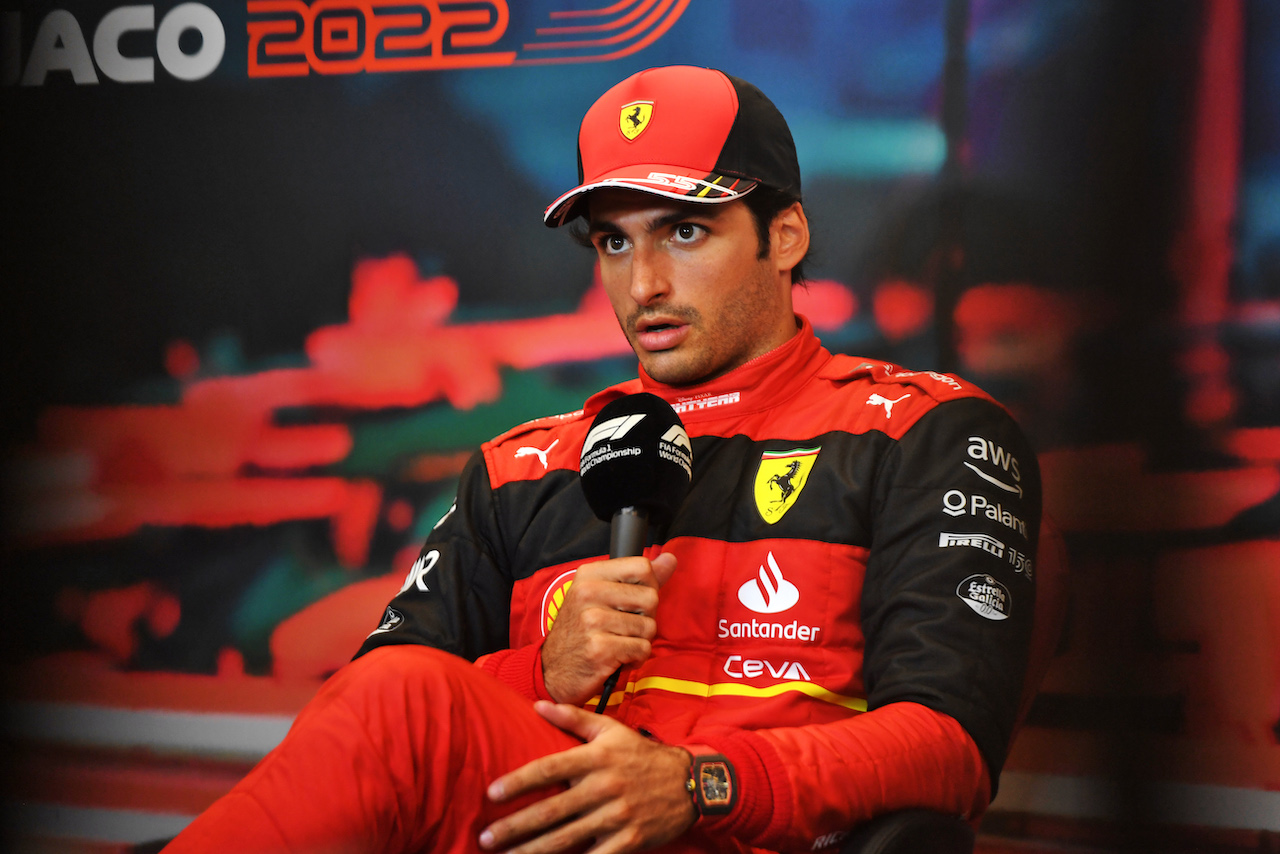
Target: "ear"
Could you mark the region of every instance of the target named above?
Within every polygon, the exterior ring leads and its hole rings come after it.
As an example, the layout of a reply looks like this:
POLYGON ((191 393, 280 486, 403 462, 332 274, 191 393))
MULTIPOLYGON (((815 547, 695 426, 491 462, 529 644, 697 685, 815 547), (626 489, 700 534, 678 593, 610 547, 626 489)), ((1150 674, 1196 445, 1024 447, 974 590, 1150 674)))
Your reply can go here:
POLYGON ((790 272, 804 257, 810 245, 810 234, 807 219, 801 203, 797 201, 777 214, 770 225, 771 252, 778 272, 790 272))

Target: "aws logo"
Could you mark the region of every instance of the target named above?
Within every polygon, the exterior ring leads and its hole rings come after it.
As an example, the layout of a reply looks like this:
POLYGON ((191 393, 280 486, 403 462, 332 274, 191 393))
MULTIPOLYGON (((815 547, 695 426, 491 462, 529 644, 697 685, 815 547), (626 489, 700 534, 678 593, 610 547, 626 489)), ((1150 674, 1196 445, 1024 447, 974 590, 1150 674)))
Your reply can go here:
POLYGON ((577 568, 563 572, 552 581, 544 595, 541 610, 541 628, 544 638, 550 630, 565 600, 565 596, 573 583, 577 568))

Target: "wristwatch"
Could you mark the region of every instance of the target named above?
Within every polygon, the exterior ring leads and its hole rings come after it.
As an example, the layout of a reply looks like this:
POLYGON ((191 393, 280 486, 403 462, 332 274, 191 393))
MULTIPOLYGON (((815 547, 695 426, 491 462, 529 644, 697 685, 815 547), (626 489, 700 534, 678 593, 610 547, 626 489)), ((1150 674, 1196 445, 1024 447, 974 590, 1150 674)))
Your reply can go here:
POLYGON ((723 754, 704 754, 693 757, 685 787, 690 793, 697 816, 716 816, 728 814, 736 804, 738 797, 738 784, 732 763, 723 754))

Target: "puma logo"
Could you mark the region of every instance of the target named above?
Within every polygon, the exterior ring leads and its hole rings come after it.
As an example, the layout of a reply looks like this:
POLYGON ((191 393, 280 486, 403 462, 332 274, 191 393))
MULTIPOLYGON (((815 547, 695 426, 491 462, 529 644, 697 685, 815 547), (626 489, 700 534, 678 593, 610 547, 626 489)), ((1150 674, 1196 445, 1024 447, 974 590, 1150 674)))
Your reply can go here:
POLYGON ((892 400, 888 399, 877 393, 873 393, 865 402, 869 405, 883 405, 886 413, 886 418, 891 418, 893 405, 911 396, 910 392, 896 399, 892 400))
POLYGON ((544 468, 544 470, 548 468, 547 454, 558 444, 559 440, 555 439, 545 450, 541 450, 534 447, 527 446, 523 446, 517 449, 515 456, 517 459, 528 456, 537 456, 544 468))

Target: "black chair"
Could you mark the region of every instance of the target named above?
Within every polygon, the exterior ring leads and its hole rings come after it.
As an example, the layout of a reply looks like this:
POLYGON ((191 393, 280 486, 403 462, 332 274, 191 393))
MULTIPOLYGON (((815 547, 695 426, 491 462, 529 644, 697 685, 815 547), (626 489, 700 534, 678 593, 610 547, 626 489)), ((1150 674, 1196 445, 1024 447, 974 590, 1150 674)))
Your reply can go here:
POLYGON ((971 825, 956 816, 925 809, 905 809, 885 814, 857 827, 839 849, 840 854, 973 854, 975 843, 975 832, 971 825))

